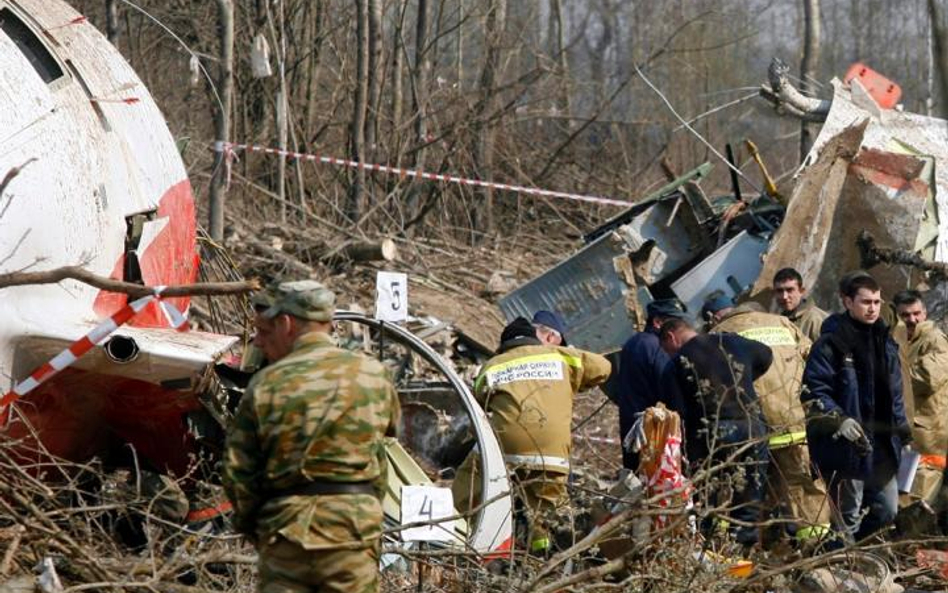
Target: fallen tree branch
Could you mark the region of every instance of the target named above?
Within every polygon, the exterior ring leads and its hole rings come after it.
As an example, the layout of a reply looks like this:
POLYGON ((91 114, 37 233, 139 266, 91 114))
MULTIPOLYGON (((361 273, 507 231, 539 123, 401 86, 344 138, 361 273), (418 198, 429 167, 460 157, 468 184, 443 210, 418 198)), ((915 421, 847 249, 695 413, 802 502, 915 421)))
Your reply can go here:
POLYGON ((776 107, 791 115, 810 122, 824 122, 828 115, 832 101, 807 97, 798 91, 788 80, 789 66, 778 58, 774 58, 768 69, 769 86, 762 85, 760 93, 762 97, 770 102, 776 107))
POLYGON ((892 265, 901 265, 915 268, 930 273, 935 279, 940 280, 948 279, 948 264, 926 260, 918 254, 904 250, 878 247, 872 234, 866 230, 862 230, 857 238, 856 243, 860 253, 861 266, 866 270, 880 263, 892 265))
MULTIPOLYGON (((77 266, 66 266, 54 269, 36 272, 13 272, 0 275, 0 289, 17 286, 45 284, 54 284, 69 279, 75 280, 105 291, 126 294, 134 298, 146 296, 154 293, 155 288, 101 276, 77 266)), ((201 296, 215 296, 247 293, 261 288, 259 281, 254 279, 246 281, 186 284, 166 287, 162 292, 162 297, 201 296)))

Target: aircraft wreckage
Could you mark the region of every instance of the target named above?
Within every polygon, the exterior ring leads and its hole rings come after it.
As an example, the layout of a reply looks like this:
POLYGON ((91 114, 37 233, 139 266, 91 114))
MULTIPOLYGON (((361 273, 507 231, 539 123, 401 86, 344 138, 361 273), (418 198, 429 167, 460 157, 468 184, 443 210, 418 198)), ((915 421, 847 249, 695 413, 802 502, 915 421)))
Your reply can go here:
MULTIPOLYGON (((948 121, 881 106, 891 104, 893 86, 861 64, 853 66, 845 81, 833 80, 833 100, 808 99, 787 82, 787 67, 775 59, 761 94, 782 112, 824 125, 799 171, 786 207, 773 190, 746 202, 735 195, 709 199, 698 183, 712 167, 708 163, 675 179, 618 216, 585 236, 585 245, 577 253, 502 298, 499 305, 508 320, 538 309, 557 309, 565 316, 572 344, 601 352, 615 352, 644 322, 644 305, 656 298, 679 297, 690 315, 696 317, 705 298, 716 293, 736 299, 751 298, 769 306, 771 278, 778 269, 789 266, 799 270, 816 301, 831 306, 836 305, 836 280, 844 272, 864 266, 879 280, 886 295, 924 281, 920 267, 892 266, 866 252, 866 236, 894 251, 937 265, 948 262, 948 121), (867 88, 866 80, 878 86, 883 81, 882 89, 867 88)), ((929 295, 942 294, 944 282, 936 287, 929 295)))
MULTIPOLYGON (((540 309, 558 309, 567 319, 575 345, 602 352, 617 349, 642 323, 644 306, 655 297, 677 296, 694 312, 709 293, 765 295, 771 271, 792 262, 823 301, 831 300, 834 276, 863 262, 855 238, 863 228, 884 244, 934 262, 948 261, 948 234, 938 213, 948 211, 948 122, 882 108, 857 79, 834 83, 833 101, 792 107, 809 118, 825 118, 822 131, 800 172, 787 207, 773 194, 745 202, 738 196, 708 197, 698 185, 711 168, 706 164, 678 178, 586 236, 586 245, 577 254, 500 300, 508 319, 540 309)), ((190 283, 199 270, 194 200, 175 142, 150 94, 116 49, 62 0, 21 0, 16 3, 0 2, 0 86, 1 172, 19 169, 0 194, 0 272, 81 264, 93 273, 150 286, 190 283)), ((213 460, 239 392, 240 374, 216 362, 235 345, 236 337, 191 331, 176 333, 155 303, 76 363, 2 412, 3 435, 22 443, 22 456, 33 461, 40 455, 79 461, 105 456, 118 465, 129 461, 116 454, 134 450, 137 460, 158 471, 184 476, 194 457, 213 460)), ((395 368, 405 413, 405 438, 390 445, 391 470, 385 508, 388 524, 399 524, 399 486, 430 483, 458 464, 474 441, 481 451, 484 506, 468 524, 457 523, 458 538, 482 553, 510 546, 512 515, 506 471, 496 437, 466 384, 443 357, 410 331, 356 313, 338 312, 337 321, 352 328, 356 348, 370 345, 395 368)), ((67 280, 59 285, 8 288, 0 291, 0 372, 11 387, 128 302, 126 297, 67 280)), ((920 273, 880 266, 877 271, 887 291, 919 281, 920 273)), ((767 90, 779 103, 791 92, 776 74, 767 90)), ((181 297, 167 300, 186 313, 190 300, 181 297)))
MULTIPOLYGON (((186 284, 196 281, 200 264, 192 190, 176 144, 151 95, 123 57, 92 25, 62 0, 23 0, 0 3, 0 128, 4 135, 0 157, 0 171, 8 174, 0 196, 0 273, 80 265, 93 274, 148 286, 186 284)), ((179 477, 190 475, 195 458, 211 468, 218 457, 227 419, 239 396, 240 373, 216 362, 237 343, 237 337, 193 331, 176 332, 155 301, 84 356, 1 412, 2 437, 15 442, 25 463, 57 458, 80 462, 98 457, 105 465, 139 467, 179 477)), ((483 500, 490 501, 467 523, 457 522, 458 541, 484 553, 510 544, 511 510, 506 471, 497 441, 485 416, 465 384, 443 358, 410 332, 354 313, 339 312, 337 319, 364 327, 367 338, 398 347, 399 383, 408 428, 424 420, 425 398, 434 395, 454 414, 465 416, 468 446, 475 441, 482 454, 483 500), (430 365, 424 379, 411 372, 419 358, 430 365)), ((127 296, 69 280, 53 285, 11 287, 0 290, 0 369, 6 392, 129 302, 127 296)), ((407 452, 421 451, 436 478, 441 460, 432 449, 431 434, 407 429, 416 439, 390 443, 389 491, 384 503, 388 525, 399 524, 400 485, 432 483, 430 478, 407 452)), ((188 312, 188 297, 164 299, 182 312, 188 312)))

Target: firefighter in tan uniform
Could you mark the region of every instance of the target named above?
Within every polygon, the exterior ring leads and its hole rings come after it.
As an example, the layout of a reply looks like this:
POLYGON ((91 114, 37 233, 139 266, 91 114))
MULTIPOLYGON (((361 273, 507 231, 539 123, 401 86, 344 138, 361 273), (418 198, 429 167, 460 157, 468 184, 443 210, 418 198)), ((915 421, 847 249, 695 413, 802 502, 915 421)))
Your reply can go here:
MULTIPOLYGON (((576 393, 604 383, 611 373, 611 364, 605 357, 570 347, 543 345, 537 337, 535 327, 526 318, 517 318, 503 330, 498 354, 486 363, 475 381, 475 396, 487 412, 514 480, 514 487, 530 522, 529 546, 532 552, 542 553, 550 548, 549 532, 543 518, 565 502, 567 479, 570 469, 571 431, 573 400, 576 393)), ((476 453, 469 456, 458 470, 453 486, 457 507, 463 511, 478 505, 478 479, 474 472, 477 462, 476 453)))
POLYGON ((892 333, 899 345, 903 368, 903 381, 909 389, 905 390, 906 407, 912 430, 913 446, 921 456, 918 469, 910 493, 911 500, 925 499, 929 504, 934 503, 941 488, 948 450, 948 356, 948 337, 931 322, 927 320, 927 310, 918 291, 907 290, 896 294, 893 300, 901 322, 892 333))
POLYGON ((776 273, 773 280, 774 299, 780 310, 781 314, 793 322, 810 341, 814 342, 819 338, 823 321, 827 318, 828 314, 806 298, 807 291, 803 284, 803 279, 799 272, 792 268, 783 268, 776 273))
POLYGON ((801 544, 813 541, 828 534, 830 526, 830 509, 824 484, 812 475, 809 453, 806 445, 805 416, 800 397, 804 367, 811 343, 795 324, 785 317, 764 312, 753 303, 714 311, 712 332, 731 332, 769 346, 774 354, 772 366, 755 383, 764 416, 770 430, 768 445, 773 462, 770 466, 769 487, 773 496, 788 506, 793 518, 797 523, 796 538, 801 544))

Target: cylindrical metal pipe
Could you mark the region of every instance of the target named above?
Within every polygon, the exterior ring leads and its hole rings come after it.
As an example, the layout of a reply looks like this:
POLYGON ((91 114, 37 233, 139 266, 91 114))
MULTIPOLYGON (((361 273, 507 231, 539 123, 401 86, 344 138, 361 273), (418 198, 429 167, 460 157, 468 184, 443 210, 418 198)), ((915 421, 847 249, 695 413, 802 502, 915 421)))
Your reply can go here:
POLYGON ((134 339, 130 337, 121 335, 115 335, 106 342, 103 347, 105 352, 109 359, 118 364, 126 364, 136 360, 140 351, 139 347, 134 339))

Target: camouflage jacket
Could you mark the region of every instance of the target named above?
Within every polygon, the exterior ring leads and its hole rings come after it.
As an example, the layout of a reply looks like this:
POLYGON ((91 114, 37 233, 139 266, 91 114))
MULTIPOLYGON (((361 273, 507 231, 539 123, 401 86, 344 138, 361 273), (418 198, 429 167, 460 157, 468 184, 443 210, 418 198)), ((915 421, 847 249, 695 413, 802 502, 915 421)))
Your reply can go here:
POLYGON ((386 466, 384 435, 394 436, 399 414, 398 397, 382 364, 361 354, 336 347, 327 334, 311 333, 300 336, 289 355, 258 372, 242 398, 227 439, 223 474, 225 489, 234 506, 234 517, 237 530, 260 542, 279 534, 307 549, 354 548, 376 545, 381 535, 382 509, 378 498, 369 494, 306 496, 279 496, 279 492, 314 480, 345 482, 376 481, 381 493, 386 466))

